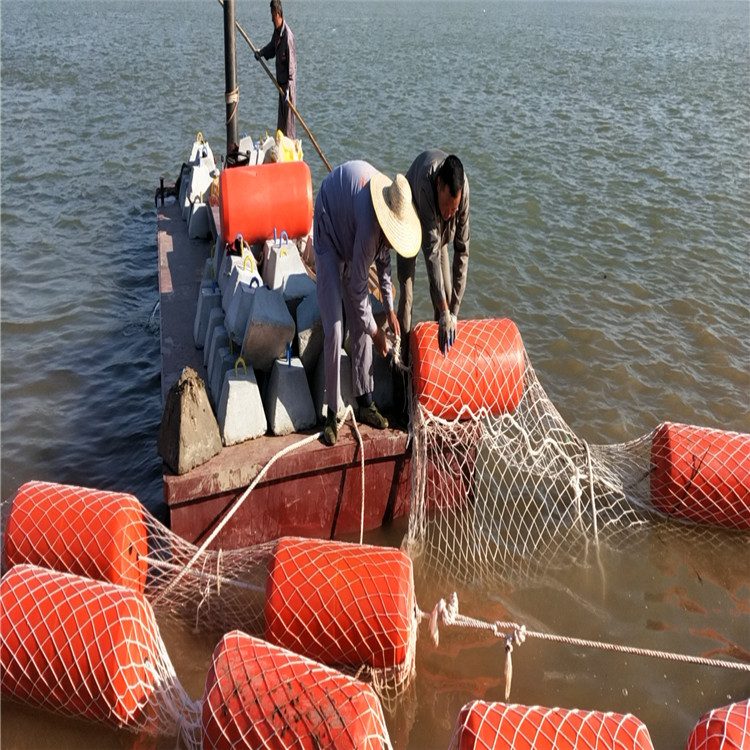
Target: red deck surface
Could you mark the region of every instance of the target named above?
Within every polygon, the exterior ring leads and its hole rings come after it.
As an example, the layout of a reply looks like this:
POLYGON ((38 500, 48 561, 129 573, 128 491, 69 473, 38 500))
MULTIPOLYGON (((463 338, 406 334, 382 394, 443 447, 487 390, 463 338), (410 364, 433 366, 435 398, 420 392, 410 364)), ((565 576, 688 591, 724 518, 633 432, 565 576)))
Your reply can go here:
MULTIPOLYGON (((337 445, 328 448, 319 440, 303 446, 277 461, 210 546, 224 549, 243 547, 291 534, 322 538, 349 537, 360 530, 362 514, 366 531, 409 512, 411 454, 404 431, 390 429, 379 431, 359 424, 365 455, 364 514, 362 510, 361 456, 358 442, 350 424, 341 428, 337 445)), ((206 380, 202 351, 194 348, 193 323, 202 273, 212 242, 188 239, 187 228, 176 202, 158 207, 158 254, 161 321, 162 401, 187 364, 206 380)), ((223 449, 216 457, 180 477, 163 468, 164 499, 170 509, 171 529, 190 542, 200 544, 209 536, 231 506, 274 456, 307 435, 297 434, 282 437, 266 436, 223 449)))

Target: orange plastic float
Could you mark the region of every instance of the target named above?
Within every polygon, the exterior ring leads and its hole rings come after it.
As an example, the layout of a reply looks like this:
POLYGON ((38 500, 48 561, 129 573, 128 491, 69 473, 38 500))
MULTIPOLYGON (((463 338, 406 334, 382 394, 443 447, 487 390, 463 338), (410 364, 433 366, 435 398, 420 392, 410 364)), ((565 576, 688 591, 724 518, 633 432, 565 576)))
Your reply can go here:
POLYGON ((650 489, 654 508, 668 516, 735 529, 750 530, 750 435, 682 424, 663 423, 655 430, 652 440, 650 489))
POLYGON ((1 687, 3 695, 49 710, 118 726, 137 727, 146 721, 145 712, 159 675, 156 667, 160 638, 152 610, 142 596, 124 588, 30 565, 20 564, 11 569, 0 581, 0 600, 3 615, 0 621, 0 645, 1 687))
POLYGON ((269 565, 265 603, 266 640, 330 665, 358 667, 365 664, 373 668, 393 667, 413 662, 415 635, 414 590, 411 560, 402 550, 364 545, 295 538, 283 538, 278 543, 269 565))
POLYGON ((219 177, 221 235, 224 242, 233 243, 239 233, 248 244, 264 241, 285 232, 291 240, 309 234, 312 224, 313 205, 311 176, 309 167, 303 160, 224 169, 219 177))
POLYGON ((148 537, 143 506, 133 495, 31 480, 21 487, 13 499, 4 537, 4 562, 7 570, 18 563, 28 563, 126 586, 143 593, 147 576, 148 537))
POLYGON ((459 417, 464 410, 469 417, 483 410, 494 416, 512 412, 518 405, 522 397, 524 386, 525 352, 519 331, 513 322, 508 319, 458 321, 458 338, 445 357, 437 345, 438 323, 418 323, 411 332, 410 347, 413 364, 414 386, 419 405, 435 417, 451 420, 459 417))
POLYGON ((687 750, 750 750, 750 699, 709 711, 701 718, 690 734, 687 744, 687 750))
POLYGON ((376 750, 390 746, 379 699, 370 687, 311 660, 237 631, 232 631, 223 638, 216 648, 206 680, 202 713, 202 747, 206 750, 226 750, 234 748, 263 748, 313 750, 317 748, 335 748, 339 750, 376 750))
POLYGON ((451 746, 453 750, 654 750, 646 725, 632 715, 522 705, 473 701, 463 706, 457 721, 451 746))

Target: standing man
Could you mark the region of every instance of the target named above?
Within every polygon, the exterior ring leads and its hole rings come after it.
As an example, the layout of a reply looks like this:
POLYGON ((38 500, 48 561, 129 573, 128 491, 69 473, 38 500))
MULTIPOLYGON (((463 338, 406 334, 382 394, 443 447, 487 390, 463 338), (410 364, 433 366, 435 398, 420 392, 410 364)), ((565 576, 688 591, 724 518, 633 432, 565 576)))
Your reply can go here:
POLYGON ((383 357, 388 351, 385 333, 375 322, 369 301, 368 280, 370 266, 375 262, 384 307, 390 327, 399 336, 399 325, 393 306, 390 254, 392 246, 401 257, 412 258, 418 253, 421 242, 420 222, 413 205, 409 182, 400 174, 393 182, 365 161, 350 161, 334 169, 322 182, 315 202, 314 219, 314 241, 317 295, 324 334, 324 352, 327 410, 323 436, 328 446, 336 443, 338 426, 337 416, 340 400, 340 355, 344 337, 344 313, 352 344, 352 385, 357 400, 359 421, 380 429, 387 427, 388 423, 373 401, 373 344, 383 357))
POLYGON ((255 57, 259 60, 261 56, 265 59, 276 58, 276 79, 280 87, 284 90, 284 94, 279 93, 277 129, 282 131, 289 138, 295 139, 295 117, 288 103, 296 103, 296 58, 294 36, 288 25, 284 20, 281 0, 271 0, 270 5, 271 14, 274 30, 271 41, 261 49, 255 51, 255 57))
MULTIPOLYGON (((446 355, 457 336, 457 316, 466 286, 469 257, 470 230, 469 223, 469 186, 461 161, 454 155, 449 155, 439 149, 430 149, 418 155, 406 173, 422 228, 422 247, 427 267, 430 293, 434 309, 434 319, 439 322, 438 343, 441 352, 446 355), (453 242, 452 274, 448 250, 449 242, 453 242)), ((399 256, 396 260, 400 289, 398 313, 404 347, 402 354, 404 361, 408 361, 408 338, 412 325, 413 285, 417 259, 399 256)))

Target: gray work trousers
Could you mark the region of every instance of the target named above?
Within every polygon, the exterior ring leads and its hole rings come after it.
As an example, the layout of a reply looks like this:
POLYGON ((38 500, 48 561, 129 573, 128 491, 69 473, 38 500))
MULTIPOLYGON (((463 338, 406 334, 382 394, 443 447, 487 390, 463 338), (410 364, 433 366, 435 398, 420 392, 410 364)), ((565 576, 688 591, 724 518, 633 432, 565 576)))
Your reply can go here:
POLYGON ((352 382, 354 397, 374 391, 373 360, 373 346, 371 336, 355 312, 352 296, 346 280, 349 274, 349 270, 324 237, 319 236, 320 225, 316 223, 316 233, 314 243, 316 259, 316 284, 319 309, 324 332, 324 358, 327 408, 335 414, 343 407, 340 379, 340 360, 344 337, 344 324, 342 310, 342 300, 352 347, 352 382))

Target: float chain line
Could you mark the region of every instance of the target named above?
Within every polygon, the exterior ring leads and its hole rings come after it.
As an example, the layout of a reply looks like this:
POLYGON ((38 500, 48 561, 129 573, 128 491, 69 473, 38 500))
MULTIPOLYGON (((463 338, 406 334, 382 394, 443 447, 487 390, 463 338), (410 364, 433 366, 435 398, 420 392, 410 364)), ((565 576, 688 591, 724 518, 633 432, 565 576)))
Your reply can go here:
MULTIPOLYGON (((196 552, 191 559, 169 585, 154 598, 154 605, 162 599, 170 592, 196 562, 241 506, 252 491, 263 478, 272 465, 279 459, 303 446, 321 439, 323 433, 321 431, 288 446, 271 457, 252 482, 237 500, 214 530, 196 552)), ((362 496, 361 503, 360 538, 360 545, 363 541, 364 531, 365 485, 364 473, 365 467, 363 443, 356 422, 352 407, 348 406, 345 412, 344 420, 351 416, 354 428, 359 444, 360 451, 361 481, 362 496)))
POLYGON ((592 640, 527 630, 526 626, 511 622, 498 621, 491 623, 460 614, 458 608, 458 598, 455 592, 450 597, 447 604, 443 598, 437 603, 430 614, 420 612, 421 619, 429 619, 430 634, 436 647, 439 643, 438 619, 445 625, 491 631, 496 637, 505 639, 506 662, 505 667, 505 701, 509 699, 512 676, 512 653, 514 645, 519 646, 525 642, 527 636, 535 637, 543 640, 627 654, 657 658, 712 667, 718 667, 750 672, 750 664, 720 660, 648 649, 592 640))

